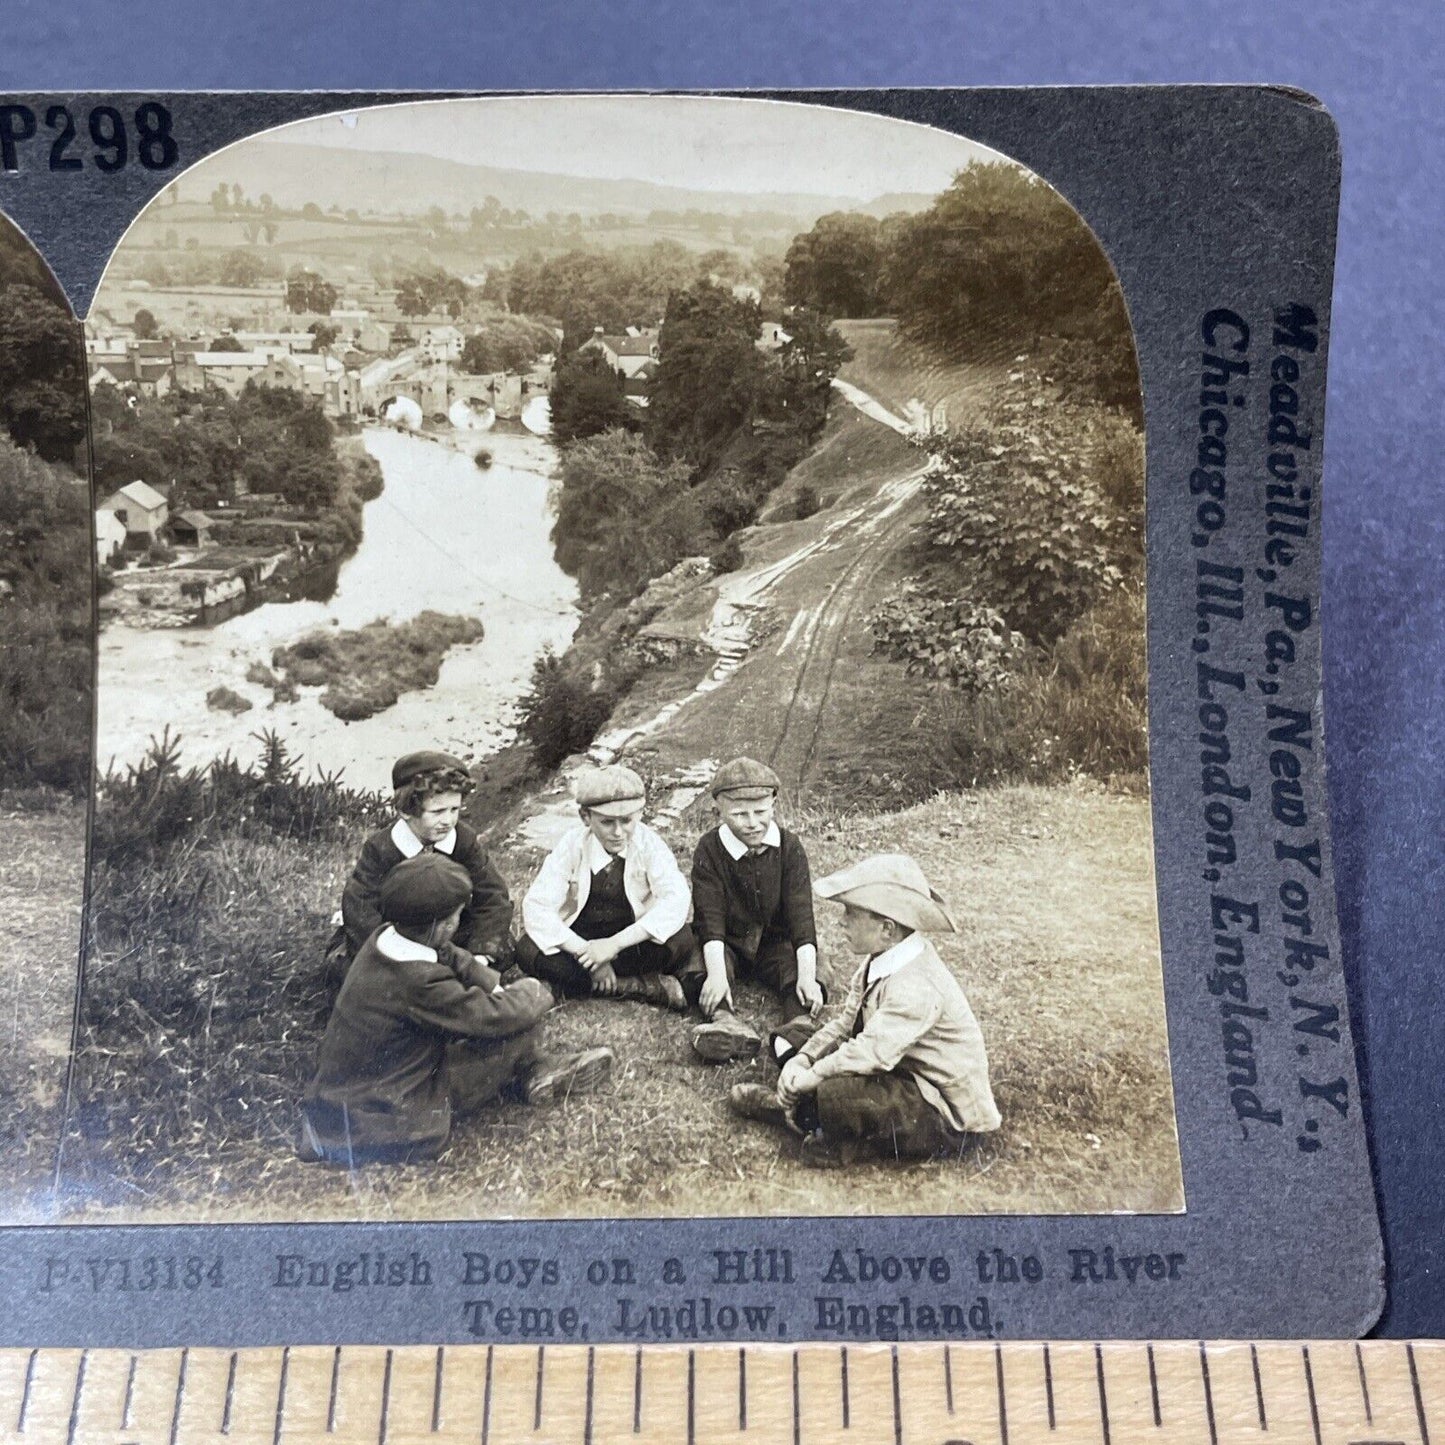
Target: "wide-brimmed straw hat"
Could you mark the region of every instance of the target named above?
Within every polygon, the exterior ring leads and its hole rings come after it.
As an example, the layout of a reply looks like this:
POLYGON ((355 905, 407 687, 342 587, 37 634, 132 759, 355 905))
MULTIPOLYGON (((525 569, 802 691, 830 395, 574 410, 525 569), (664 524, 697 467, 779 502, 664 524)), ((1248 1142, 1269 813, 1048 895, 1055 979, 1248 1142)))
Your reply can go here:
POLYGON ((866 858, 849 867, 818 880, 813 889, 820 897, 856 906, 893 920, 911 929, 927 932, 957 932, 958 926, 941 895, 931 887, 918 864, 910 856, 899 854, 881 854, 866 858))

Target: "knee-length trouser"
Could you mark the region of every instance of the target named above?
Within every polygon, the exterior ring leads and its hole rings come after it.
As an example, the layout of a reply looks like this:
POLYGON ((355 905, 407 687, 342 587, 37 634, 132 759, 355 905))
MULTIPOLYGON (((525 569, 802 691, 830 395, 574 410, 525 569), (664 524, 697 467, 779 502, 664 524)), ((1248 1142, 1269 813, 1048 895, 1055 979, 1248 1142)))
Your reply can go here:
POLYGON ((541 1028, 536 1026, 506 1040, 457 1040, 448 1046, 446 1063, 448 1087, 454 1117, 464 1117, 503 1097, 516 1092, 519 1098, 527 1077, 540 1056, 541 1028))
POLYGON ((820 1130, 825 1141, 857 1146, 883 1157, 918 1158, 959 1151, 968 1136, 953 1129, 926 1100, 912 1075, 899 1071, 884 1074, 832 1076, 823 1080, 814 1094, 803 1097, 794 1115, 804 1131, 820 1130))

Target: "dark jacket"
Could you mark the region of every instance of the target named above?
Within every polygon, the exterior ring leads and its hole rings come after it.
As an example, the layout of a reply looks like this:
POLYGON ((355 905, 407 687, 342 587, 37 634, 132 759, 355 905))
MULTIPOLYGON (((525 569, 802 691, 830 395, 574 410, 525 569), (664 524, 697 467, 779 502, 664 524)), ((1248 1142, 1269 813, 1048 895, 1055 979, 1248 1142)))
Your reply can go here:
MULTIPOLYGON (((510 931, 513 909, 507 888, 473 829, 464 824, 458 824, 450 856, 468 871, 473 881, 473 894, 463 913, 454 944, 470 953, 484 954, 505 966, 510 961, 511 945, 510 931)), ((395 823, 369 836, 342 895, 342 913, 348 953, 353 957, 381 922, 378 903, 380 884, 392 868, 412 853, 404 852, 395 840, 395 823)))
POLYGON ((316 1075, 303 1098, 302 1155, 339 1161, 436 1152, 446 1143, 452 1123, 446 1072, 447 1045, 452 1039, 504 1040, 532 1029, 553 1004, 547 987, 530 978, 494 993, 496 975, 451 944, 438 951, 423 950, 387 927, 367 940, 353 961, 340 990, 321 1045, 316 1075))
POLYGON ((703 835, 696 846, 691 875, 695 933, 701 944, 720 939, 749 959, 755 958, 764 938, 783 938, 797 946, 816 943, 810 868, 801 840, 787 829, 780 829, 780 846, 734 859, 728 851, 717 828, 703 835))

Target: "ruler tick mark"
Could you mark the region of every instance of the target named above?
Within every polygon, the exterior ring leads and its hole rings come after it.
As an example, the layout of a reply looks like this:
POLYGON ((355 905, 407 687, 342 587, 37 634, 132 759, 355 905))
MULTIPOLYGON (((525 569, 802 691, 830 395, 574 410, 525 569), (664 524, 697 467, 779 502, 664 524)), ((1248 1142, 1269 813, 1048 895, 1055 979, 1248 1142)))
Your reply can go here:
POLYGON ((594 1408, 595 1368, 595 1348, 589 1345, 587 1355, 587 1367, 584 1424, 584 1445, 592 1445, 594 1408))
POLYGON ((432 1433, 439 1432, 441 1420, 441 1412, 444 1364, 444 1347, 439 1345, 436 1351, 435 1372, 431 1426, 432 1433))
POLYGON ((129 1362, 120 1427, 122 1431, 131 1429, 134 1397, 134 1386, 137 1367, 137 1355, 131 1354, 129 1362))
POLYGON ((334 1350, 330 1381, 328 1409, 326 1429, 327 1434, 334 1433, 336 1424, 339 1381, 339 1372, 341 1357, 341 1347, 337 1346, 334 1350))
POLYGON ((1366 1374, 1363 1351, 1357 1341, 1355 1347, 1355 1354, 1360 1387, 1367 1424, 1373 1424, 1373 1418, 1371 1400, 1366 1374))
MULTIPOLYGON (((284 1424, 284 1414, 289 1364, 289 1347, 285 1347, 282 1352, 273 1431, 273 1445, 280 1445, 284 1424)), ((179 1391, 178 1389, 177 1404, 177 1417, 179 1412, 179 1391)), ((174 1432, 171 1443, 174 1445, 174 1432)))
POLYGON ((846 1430, 851 1428, 850 1423, 850 1407, 848 1361, 848 1355, 846 1345, 840 1349, 840 1372, 842 1416, 842 1428, 846 1430))
POLYGON ((1422 1445, 1430 1445, 1430 1439, 1417 1368, 1413 1344, 1407 1343, 1406 1352, 1418 1424, 1422 1445))
POLYGON ((89 1354, 89 1350, 82 1350, 77 1367, 72 1403, 67 1432, 67 1445, 74 1445, 78 1426, 81 1399, 89 1354))
POLYGON ((747 1387, 746 1354, 745 1348, 739 1347, 739 1431, 744 1432, 748 1429, 747 1418, 747 1387))
POLYGON ((1259 1426, 1262 1431, 1268 1431, 1268 1425, 1263 1394, 1262 1381, 1257 1349, 1255 1344, 1251 1343, 1250 1352, 1259 1426))
POLYGON ((231 1428, 235 1383, 238 1360, 237 1352, 230 1353, 220 1429, 221 1435, 229 1435, 231 1428))
POLYGON ((1004 1369, 1001 1344, 995 1343, 995 1360, 997 1387, 997 1399, 1000 1445, 1008 1445, 1009 1440, 1004 1369))
POLYGON ((1162 1417, 1154 1351, 1152 1343, 1146 1347, 1152 1405, 1153 1423, 1156 1428, 1162 1427, 1162 1417))
POLYGON ((488 1345, 486 1359, 482 1424, 481 1429, 481 1445, 488 1445, 492 1399, 493 1367, 493 1346, 488 1345))
POLYGON ((639 1345, 635 1354, 634 1373, 633 1434, 639 1434, 641 1429, 643 1381, 642 1372, 642 1350, 639 1345))
POLYGON ((1319 1413, 1308 1347, 1303 1345, 1301 1349, 1315 1445, 1322 1445, 1322 1440, 1319 1413))
POLYGON ((540 1431, 542 1420, 545 1359, 545 1346, 539 1346, 537 1352, 533 1431, 540 1431))
POLYGON ((800 1400, 799 1355, 796 1349, 792 1352, 791 1373, 792 1407, 792 1437, 793 1445, 800 1445, 801 1426, 800 1421, 800 1400))
POLYGON ((382 1390, 378 1427, 378 1445, 386 1445, 389 1419, 389 1410, 393 1362, 393 1350, 388 1348, 385 1355, 382 1390))
POLYGON ((1101 1345, 1096 1342, 1094 1347, 1096 1371, 1096 1377, 1102 1433, 1103 1445, 1111 1445, 1111 1440, 1104 1363, 1101 1345))
POLYGON ((1199 1347, 1199 1357, 1208 1425, 1211 1445, 1218 1445, 1218 1439, 1206 1345, 1201 1341, 1199 1347))
POLYGON ((895 1445, 902 1445, 903 1436, 902 1423, 899 1356, 897 1346, 893 1345, 891 1351, 892 1401, 895 1445))
POLYGON ((1051 1431, 1056 1429, 1056 1416, 1050 1350, 1048 1344, 1043 1344, 1043 1364, 1048 1426, 1051 1431))
MULTIPOLYGON (((180 1355, 178 1375, 169 1434, 170 1445, 176 1445, 178 1435, 180 1416, 186 1383, 189 1355, 189 1348, 183 1348, 180 1355)), ((278 1418, 277 1438, 279 1441, 279 1420, 278 1418)))
POLYGON ((22 1391, 22 1396, 18 1412, 16 1428, 18 1433, 24 1433, 26 1429, 28 1411, 38 1350, 33 1348, 29 1353, 22 1391))

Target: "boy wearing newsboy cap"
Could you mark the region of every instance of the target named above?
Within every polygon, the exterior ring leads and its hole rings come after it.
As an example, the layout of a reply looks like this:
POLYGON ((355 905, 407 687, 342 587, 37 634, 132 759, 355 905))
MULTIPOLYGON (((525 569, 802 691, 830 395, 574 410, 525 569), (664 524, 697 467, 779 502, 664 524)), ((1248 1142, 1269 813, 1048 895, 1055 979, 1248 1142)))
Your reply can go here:
POLYGON ((303 1160, 351 1166, 371 1162, 403 1162, 436 1157, 448 1144, 453 1118, 506 1095, 538 1104, 597 1085, 609 1076, 614 1056, 606 1048, 550 1058, 541 1052, 539 1024, 553 1003, 549 990, 529 978, 504 988, 495 972, 452 942, 474 885, 468 871, 442 853, 424 852, 396 864, 379 886, 379 911, 384 922, 362 946, 345 977, 321 1045, 316 1075, 304 1096, 298 1153, 303 1160))
POLYGON ((994 1131, 1001 1121, 991 1089, 982 1033, 963 992, 925 934, 929 931, 957 931, 951 914, 913 859, 901 854, 876 855, 818 881, 815 892, 844 906, 844 931, 852 951, 866 956, 854 977, 840 1015, 809 1038, 784 1064, 776 1094, 761 1085, 736 1085, 730 1099, 735 1110, 745 1116, 790 1124, 804 1135, 804 1162, 825 1166, 849 1162, 861 1156, 918 1157, 957 1150, 967 1134, 994 1131))
POLYGON ((391 771, 397 819, 367 839, 341 898, 346 954, 353 957, 382 921, 379 906, 380 887, 390 871, 404 860, 433 851, 453 859, 468 872, 473 883, 454 942, 503 969, 510 962, 512 905, 508 890, 474 830, 460 820, 461 803, 474 786, 465 763, 439 751, 417 751, 399 758, 391 771))
POLYGON ((755 1054, 761 1039, 733 1012, 732 988, 737 977, 752 979, 807 1010, 809 1021, 821 1011, 825 996, 817 978, 817 952, 809 863, 801 840, 774 820, 779 780, 772 768, 749 757, 739 757, 717 768, 710 789, 721 819, 718 827, 703 835, 696 846, 691 875, 695 932, 702 949, 706 975, 699 1002, 709 1020, 693 1029, 692 1046, 702 1058, 719 1062, 755 1054))
POLYGON ((688 923, 689 889, 665 840, 640 820, 645 804, 645 786, 637 773, 623 765, 587 769, 576 779, 575 794, 581 821, 552 848, 521 904, 524 932, 515 954, 523 972, 547 982, 562 995, 634 999, 684 1012, 690 988, 695 998, 702 969, 688 923))

